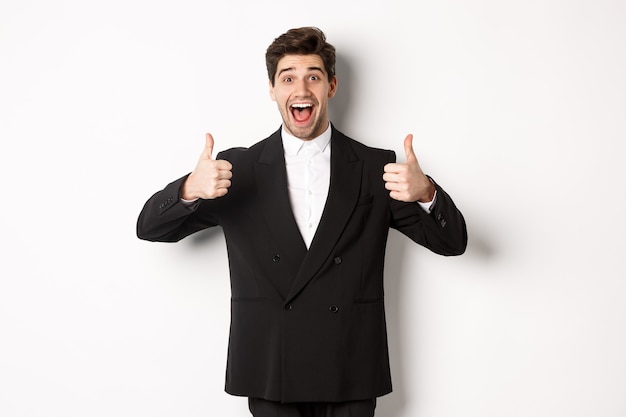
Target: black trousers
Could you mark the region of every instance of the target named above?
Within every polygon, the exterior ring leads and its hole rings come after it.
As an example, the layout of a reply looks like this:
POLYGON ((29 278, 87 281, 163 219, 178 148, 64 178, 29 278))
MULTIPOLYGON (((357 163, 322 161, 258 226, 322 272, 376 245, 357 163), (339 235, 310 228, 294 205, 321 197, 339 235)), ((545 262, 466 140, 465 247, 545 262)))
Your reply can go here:
POLYGON ((331 403, 310 402, 302 403, 283 403, 265 400, 257 398, 249 398, 249 409, 254 417, 374 417, 374 413, 376 405, 376 399, 331 403))

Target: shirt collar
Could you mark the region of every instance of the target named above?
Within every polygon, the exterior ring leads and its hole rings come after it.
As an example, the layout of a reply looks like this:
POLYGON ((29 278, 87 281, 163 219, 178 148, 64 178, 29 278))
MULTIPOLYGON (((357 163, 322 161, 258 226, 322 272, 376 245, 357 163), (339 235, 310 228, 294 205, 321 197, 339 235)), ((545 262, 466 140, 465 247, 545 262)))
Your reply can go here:
POLYGON ((316 144, 319 148, 322 153, 328 145, 330 141, 332 132, 330 122, 328 128, 319 136, 309 141, 305 141, 294 136, 288 133, 283 126, 281 130, 282 141, 285 154, 290 156, 294 156, 298 154, 300 150, 306 142, 311 142, 316 144))

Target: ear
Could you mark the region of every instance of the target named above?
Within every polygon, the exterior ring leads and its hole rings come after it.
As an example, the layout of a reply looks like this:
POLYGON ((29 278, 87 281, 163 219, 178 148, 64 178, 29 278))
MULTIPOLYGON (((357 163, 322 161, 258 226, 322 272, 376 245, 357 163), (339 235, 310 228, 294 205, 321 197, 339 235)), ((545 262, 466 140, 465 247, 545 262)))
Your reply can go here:
POLYGON ((269 90, 270 96, 273 101, 277 101, 276 100, 274 89, 274 86, 273 86, 271 81, 269 81, 269 90))
POLYGON ((332 77, 334 78, 330 81, 329 86, 328 98, 332 98, 336 94, 337 88, 337 77, 335 76, 332 77))

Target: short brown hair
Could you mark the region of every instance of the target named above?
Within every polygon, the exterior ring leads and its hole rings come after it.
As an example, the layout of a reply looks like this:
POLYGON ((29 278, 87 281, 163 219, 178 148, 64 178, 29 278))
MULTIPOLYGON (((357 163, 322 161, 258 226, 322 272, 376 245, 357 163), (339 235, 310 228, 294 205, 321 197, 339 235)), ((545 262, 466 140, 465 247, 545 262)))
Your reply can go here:
POLYGON ((276 38, 266 51, 266 65, 270 82, 274 85, 277 68, 279 60, 286 55, 316 55, 320 56, 323 62, 330 81, 335 75, 335 48, 327 42, 324 33, 319 29, 315 27, 303 27, 290 30, 276 38))

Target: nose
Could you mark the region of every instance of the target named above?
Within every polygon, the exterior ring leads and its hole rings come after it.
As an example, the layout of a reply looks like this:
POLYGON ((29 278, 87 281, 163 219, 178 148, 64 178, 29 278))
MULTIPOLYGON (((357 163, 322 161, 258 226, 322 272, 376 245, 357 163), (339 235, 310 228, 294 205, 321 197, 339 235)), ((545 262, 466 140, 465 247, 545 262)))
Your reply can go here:
POLYGON ((308 85, 306 81, 307 80, 302 79, 300 80, 295 81, 295 87, 294 87, 296 95, 307 95, 308 89, 308 85))

